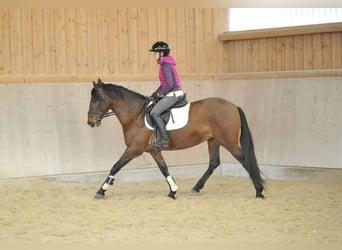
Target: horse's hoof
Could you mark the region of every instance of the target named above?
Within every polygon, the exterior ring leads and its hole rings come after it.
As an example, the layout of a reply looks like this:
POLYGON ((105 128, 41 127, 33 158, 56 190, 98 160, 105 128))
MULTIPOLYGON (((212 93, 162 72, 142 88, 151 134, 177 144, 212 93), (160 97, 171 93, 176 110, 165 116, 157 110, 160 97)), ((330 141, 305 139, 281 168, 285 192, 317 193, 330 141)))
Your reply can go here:
POLYGON ((190 195, 194 195, 194 196, 199 194, 201 192, 198 190, 192 189, 190 195))
POLYGON ((103 199, 104 198, 104 194, 100 194, 98 192, 95 196, 95 199, 103 199))
POLYGON ((175 194, 176 196, 176 192, 170 191, 169 195, 168 193, 168 197, 169 197, 175 200, 176 199, 175 194))
POLYGON ((256 194, 256 198, 259 199, 264 199, 264 195, 260 192, 257 192, 256 194))
POLYGON ((99 189, 95 196, 95 199, 103 199, 105 195, 105 190, 100 189, 100 191, 99 189))

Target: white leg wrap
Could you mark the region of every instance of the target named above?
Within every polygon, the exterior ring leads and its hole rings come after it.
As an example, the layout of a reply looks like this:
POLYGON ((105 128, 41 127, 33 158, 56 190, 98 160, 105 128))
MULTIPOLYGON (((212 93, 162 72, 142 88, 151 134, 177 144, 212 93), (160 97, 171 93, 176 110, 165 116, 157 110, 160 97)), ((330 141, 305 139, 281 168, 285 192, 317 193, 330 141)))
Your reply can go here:
POLYGON ((107 190, 109 186, 109 185, 113 185, 114 177, 115 176, 109 175, 106 179, 103 185, 102 184, 102 189, 105 190, 107 190))
POLYGON ((171 176, 167 176, 166 179, 168 183, 170 186, 170 188, 172 192, 176 192, 178 188, 173 179, 171 176))
POLYGON ((102 187, 103 190, 107 190, 109 186, 107 183, 104 183, 102 187))

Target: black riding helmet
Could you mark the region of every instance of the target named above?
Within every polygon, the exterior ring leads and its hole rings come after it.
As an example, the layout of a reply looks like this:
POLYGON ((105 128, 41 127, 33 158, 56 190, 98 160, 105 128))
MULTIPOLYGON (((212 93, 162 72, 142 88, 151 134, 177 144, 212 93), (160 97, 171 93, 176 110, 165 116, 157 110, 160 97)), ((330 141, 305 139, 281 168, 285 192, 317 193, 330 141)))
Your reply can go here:
POLYGON ((168 44, 162 41, 159 41, 153 44, 151 49, 148 51, 153 52, 164 52, 164 55, 167 56, 170 52, 170 48, 168 44))

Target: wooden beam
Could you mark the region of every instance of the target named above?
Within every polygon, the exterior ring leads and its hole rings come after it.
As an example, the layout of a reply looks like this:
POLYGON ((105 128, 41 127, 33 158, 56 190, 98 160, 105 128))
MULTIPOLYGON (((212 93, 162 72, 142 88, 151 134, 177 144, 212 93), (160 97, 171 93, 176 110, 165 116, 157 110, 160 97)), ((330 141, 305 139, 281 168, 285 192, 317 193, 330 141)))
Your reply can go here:
POLYGON ((250 39, 256 39, 276 37, 289 36, 299 35, 312 34, 332 32, 342 32, 342 22, 337 23, 321 24, 307 25, 291 27, 275 28, 268 29, 250 30, 243 31, 225 32, 218 36, 220 42, 221 41, 243 40, 250 39))
MULTIPOLYGON (((200 74, 194 73, 184 74, 180 74, 181 82, 202 81, 213 81, 236 80, 246 80, 269 79, 305 78, 326 77, 342 77, 342 69, 321 69, 319 70, 304 70, 282 71, 256 72, 225 73, 218 74, 214 73, 206 73, 200 74)), ((119 75, 73 75, 75 76, 67 75, 44 75, 40 76, 36 75, 31 75, 11 76, 9 75, 0 77, 0 84, 23 83, 47 83, 70 82, 91 82, 100 78, 106 82, 111 82, 115 83, 120 82, 159 82, 155 74, 143 74, 137 75, 121 74, 119 75)))

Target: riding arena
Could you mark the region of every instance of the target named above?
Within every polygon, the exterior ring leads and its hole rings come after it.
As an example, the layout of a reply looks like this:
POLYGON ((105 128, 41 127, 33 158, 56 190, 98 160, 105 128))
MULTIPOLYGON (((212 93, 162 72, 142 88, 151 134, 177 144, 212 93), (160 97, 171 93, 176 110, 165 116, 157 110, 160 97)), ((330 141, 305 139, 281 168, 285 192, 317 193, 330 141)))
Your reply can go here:
POLYGON ((264 244, 317 244, 327 248, 342 244, 342 112, 342 23, 320 24, 235 32, 227 30, 228 8, 131 8, 127 9, 61 8, 1 8, 0 13, 0 75, 1 107, 0 126, 0 243, 136 243, 209 244, 255 243, 264 244), (170 145, 166 147, 157 147, 152 144, 159 135, 148 123, 148 109, 155 100, 151 94, 159 86, 158 65, 148 51, 154 41, 167 41, 171 47, 186 95, 182 103, 168 114, 170 145))

